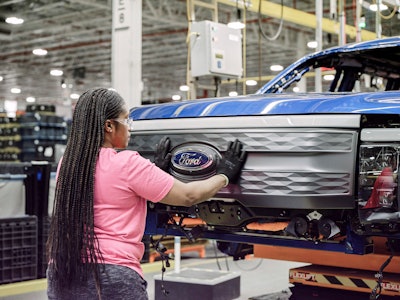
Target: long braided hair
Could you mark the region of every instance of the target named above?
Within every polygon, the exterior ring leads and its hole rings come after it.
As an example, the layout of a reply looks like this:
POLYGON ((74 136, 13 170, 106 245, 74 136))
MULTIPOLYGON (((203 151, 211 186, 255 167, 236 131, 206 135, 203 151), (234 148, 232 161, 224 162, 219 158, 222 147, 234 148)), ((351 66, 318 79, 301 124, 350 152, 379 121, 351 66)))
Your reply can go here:
POLYGON ((106 120, 117 118, 125 110, 125 103, 121 96, 114 91, 102 88, 88 90, 80 96, 74 111, 70 133, 59 171, 56 186, 54 206, 47 244, 47 254, 56 284, 59 288, 66 287, 73 281, 87 279, 89 275, 94 276, 99 297, 100 293, 99 271, 97 263, 102 260, 94 230, 94 176, 98 155, 104 141, 104 128, 106 120))

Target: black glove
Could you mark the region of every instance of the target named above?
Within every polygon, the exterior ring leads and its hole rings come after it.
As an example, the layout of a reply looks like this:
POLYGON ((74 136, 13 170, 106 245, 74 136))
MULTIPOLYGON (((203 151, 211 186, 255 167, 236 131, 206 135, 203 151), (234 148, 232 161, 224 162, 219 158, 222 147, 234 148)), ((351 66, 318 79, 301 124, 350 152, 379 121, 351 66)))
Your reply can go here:
POLYGON ((230 142, 224 156, 220 162, 217 168, 217 174, 222 174, 228 177, 229 182, 236 182, 246 159, 247 153, 242 150, 243 145, 237 138, 234 142, 230 142))
POLYGON ((171 142, 168 136, 164 136, 156 146, 156 150, 154 158, 154 162, 156 166, 165 171, 168 172, 171 158, 172 154, 170 153, 171 143, 171 142))

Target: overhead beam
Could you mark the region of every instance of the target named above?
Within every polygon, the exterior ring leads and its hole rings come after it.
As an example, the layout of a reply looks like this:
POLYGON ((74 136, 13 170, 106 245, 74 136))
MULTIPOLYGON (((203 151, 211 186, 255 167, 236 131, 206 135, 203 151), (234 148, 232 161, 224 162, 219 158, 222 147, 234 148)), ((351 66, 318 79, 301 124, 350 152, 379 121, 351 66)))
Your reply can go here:
MULTIPOLYGON (((283 20, 292 23, 315 29, 317 25, 316 15, 291 8, 291 7, 284 6, 283 11, 283 20)), ((253 0, 245 2, 247 3, 251 2, 251 5, 246 4, 246 9, 258 13, 259 1, 262 1, 261 14, 267 16, 278 19, 281 19, 281 5, 269 1, 257 0, 253 0)), ((322 28, 323 32, 339 35, 339 22, 326 18, 322 18, 322 28)), ((356 27, 349 25, 345 25, 344 31, 346 35, 353 39, 355 39, 357 32, 356 27)), ((362 40, 372 40, 377 38, 376 33, 366 30, 361 30, 361 36, 362 40)), ((232 6, 236 6, 236 0, 216 0, 221 4, 232 6)), ((238 2, 239 7, 243 8, 243 0, 238 2)))

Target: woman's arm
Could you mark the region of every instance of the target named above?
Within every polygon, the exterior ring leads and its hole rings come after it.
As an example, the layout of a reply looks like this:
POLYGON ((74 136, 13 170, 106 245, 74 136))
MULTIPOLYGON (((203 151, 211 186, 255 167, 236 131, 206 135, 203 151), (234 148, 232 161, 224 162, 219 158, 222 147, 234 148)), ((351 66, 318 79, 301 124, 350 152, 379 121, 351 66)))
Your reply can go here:
POLYGON ((176 179, 175 178, 174 183, 171 189, 168 193, 160 202, 161 203, 180 206, 191 206, 206 200, 210 198, 216 194, 222 187, 226 186, 227 180, 223 175, 215 175, 205 180, 195 181, 187 183, 184 183, 176 179))

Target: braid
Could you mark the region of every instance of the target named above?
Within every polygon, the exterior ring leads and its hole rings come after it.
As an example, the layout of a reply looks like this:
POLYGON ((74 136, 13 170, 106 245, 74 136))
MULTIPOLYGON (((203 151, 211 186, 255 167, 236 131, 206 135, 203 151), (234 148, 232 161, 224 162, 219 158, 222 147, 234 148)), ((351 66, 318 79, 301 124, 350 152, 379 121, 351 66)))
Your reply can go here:
POLYGON ((76 280, 86 280, 89 274, 93 273, 99 290, 99 272, 97 264, 102 259, 94 229, 94 177, 98 155, 104 141, 104 126, 107 119, 117 118, 124 109, 124 102, 121 96, 115 92, 102 88, 89 90, 82 95, 78 101, 73 116, 71 129, 68 141, 59 171, 57 180, 53 213, 47 246, 47 254, 60 288, 76 280))

